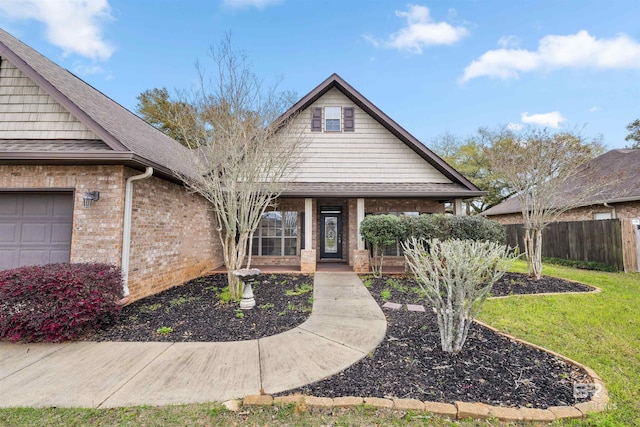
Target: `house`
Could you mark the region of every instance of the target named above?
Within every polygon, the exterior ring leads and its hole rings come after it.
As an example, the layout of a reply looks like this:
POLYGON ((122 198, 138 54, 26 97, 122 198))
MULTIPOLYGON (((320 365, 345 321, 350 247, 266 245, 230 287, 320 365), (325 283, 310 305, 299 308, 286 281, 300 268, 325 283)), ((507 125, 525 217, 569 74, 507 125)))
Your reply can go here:
MULTIPOLYGON (((625 271, 639 271, 640 263, 640 149, 615 149, 607 152, 595 158, 585 165, 584 173, 575 180, 571 180, 558 190, 556 201, 559 205, 565 200, 571 199, 581 186, 588 186, 590 191, 577 206, 559 215, 556 221, 563 224, 553 224, 545 230, 554 242, 553 245, 543 247, 543 255, 569 259, 602 262, 617 266, 625 271), (607 236, 597 224, 576 224, 575 221, 609 220, 618 218, 620 222, 611 238, 611 242, 605 243, 607 236), (596 182, 595 192, 590 190, 596 182), (612 263, 612 258, 618 261, 612 263), (567 238, 570 233, 572 238, 567 238)), ((521 205, 518 197, 512 197, 480 214, 506 225, 508 230, 514 224, 523 224, 521 205)), ((508 243, 515 247, 518 239, 516 235, 508 233, 508 243)))
MULTIPOLYGON (((617 149, 606 152, 591 161, 585 166, 590 169, 588 182, 600 182, 603 190, 585 198, 578 207, 568 210, 559 217, 557 221, 572 221, 595 220, 622 218, 640 218, 640 149, 617 149)), ((521 204, 518 198, 514 196, 487 210, 481 214, 504 224, 513 224, 522 223, 521 204)), ((571 181, 563 188, 559 189, 558 193, 564 195, 560 197, 571 197, 572 192, 575 192, 575 182, 571 181)), ((582 181, 576 185, 586 185, 586 181, 582 181)))
MULTIPOLYGON (((189 173, 189 165, 183 162, 185 148, 86 83, 0 29, 0 269, 52 262, 106 262, 122 267, 131 300, 177 285, 223 264, 214 215, 205 199, 186 191, 174 172, 189 173)), ((358 231, 360 221, 369 213, 415 214, 444 212, 447 204, 459 211, 463 199, 485 194, 334 73, 294 105, 284 115, 295 115, 309 141, 299 171, 270 211, 266 212, 254 237, 253 263, 257 265, 299 265, 302 272, 314 272, 318 262, 339 262, 350 265, 356 271, 368 271, 368 255, 358 231)))
POLYGON ((195 277, 223 263, 214 217, 205 200, 186 191, 172 171, 188 171, 188 165, 180 164, 181 151, 186 149, 89 85, 0 29, 0 269, 54 262, 102 262, 121 266, 131 300, 155 293, 195 277))

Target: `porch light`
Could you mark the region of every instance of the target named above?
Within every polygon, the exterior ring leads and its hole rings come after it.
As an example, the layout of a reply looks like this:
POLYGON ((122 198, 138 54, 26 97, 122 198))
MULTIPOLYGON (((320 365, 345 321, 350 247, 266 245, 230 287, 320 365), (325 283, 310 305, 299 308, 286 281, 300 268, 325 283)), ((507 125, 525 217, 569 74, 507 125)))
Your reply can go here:
POLYGON ((83 204, 84 208, 90 208, 91 206, 93 201, 98 201, 100 197, 100 193, 97 191, 86 191, 83 197, 83 204))

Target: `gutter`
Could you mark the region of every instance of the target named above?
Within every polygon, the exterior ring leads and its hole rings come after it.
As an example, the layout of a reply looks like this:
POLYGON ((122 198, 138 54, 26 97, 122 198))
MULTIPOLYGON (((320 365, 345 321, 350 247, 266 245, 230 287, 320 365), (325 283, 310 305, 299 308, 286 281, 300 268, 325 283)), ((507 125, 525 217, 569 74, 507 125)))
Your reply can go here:
POLYGON ((146 179, 152 176, 154 169, 151 167, 146 167, 146 171, 142 174, 129 177, 126 182, 125 189, 124 223, 123 228, 122 251, 121 257, 122 261, 121 265, 123 284, 123 297, 128 300, 129 291, 128 284, 129 272, 130 250, 131 225, 132 219, 132 207, 133 185, 134 181, 146 179))

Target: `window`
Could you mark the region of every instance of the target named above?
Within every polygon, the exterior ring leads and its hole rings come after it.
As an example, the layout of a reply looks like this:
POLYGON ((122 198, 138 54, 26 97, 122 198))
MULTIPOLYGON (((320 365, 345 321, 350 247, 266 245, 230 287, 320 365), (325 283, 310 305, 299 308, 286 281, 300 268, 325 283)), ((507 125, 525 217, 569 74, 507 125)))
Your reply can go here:
POLYGON ((325 107, 325 131, 341 131, 341 119, 342 111, 341 107, 325 107))
POLYGON ((311 110, 311 132, 319 132, 323 131, 323 121, 324 123, 324 131, 329 132, 354 132, 355 128, 355 107, 328 106, 326 107, 316 107, 311 110), (324 121, 323 118, 323 110, 324 112, 324 121))
POLYGON ((252 255, 257 256, 297 256, 298 218, 298 212, 285 212, 273 211, 264 213, 261 219, 260 224, 254 235, 252 251, 252 255))
POLYGON ((610 211, 606 212, 594 212, 593 215, 593 219, 596 220, 605 220, 612 219, 612 216, 610 211))

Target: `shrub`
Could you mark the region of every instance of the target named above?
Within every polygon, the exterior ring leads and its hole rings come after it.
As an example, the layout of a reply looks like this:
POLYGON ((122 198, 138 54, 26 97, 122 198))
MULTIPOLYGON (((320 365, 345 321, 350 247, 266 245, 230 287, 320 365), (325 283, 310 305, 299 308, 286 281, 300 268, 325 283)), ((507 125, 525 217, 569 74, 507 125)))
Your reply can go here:
POLYGON ((467 338, 469 327, 479 312, 494 283, 503 275, 513 257, 508 247, 487 241, 460 240, 454 239, 443 241, 435 238, 429 241, 412 238, 403 245, 406 261, 413 272, 425 296, 435 311, 440 334, 442 350, 448 352, 459 352, 467 338))
POLYGON ((400 226, 400 218, 393 215, 369 215, 363 219, 360 225, 360 233, 364 239, 372 245, 372 255, 370 258, 370 263, 375 277, 381 277, 382 273, 382 267, 384 254, 383 249, 384 247, 395 243, 402 238, 402 233, 403 229, 400 226))
POLYGON ((480 216, 456 216, 437 214, 431 215, 421 215, 417 217, 403 217, 402 220, 412 223, 408 228, 412 231, 406 238, 414 237, 427 240, 436 238, 440 240, 455 239, 463 240, 488 241, 494 242, 500 244, 504 244, 506 240, 505 230, 503 226, 497 222, 480 216))
POLYGON ((116 303, 121 298, 122 280, 120 270, 113 266, 104 264, 50 264, 42 266, 29 266, 0 272, 0 338, 16 341, 37 342, 35 341, 58 342, 70 339, 91 328, 97 328, 114 320, 121 307, 116 303))
POLYGON ((610 272, 617 272, 618 270, 616 267, 602 263, 593 261, 571 260, 559 258, 549 257, 543 257, 542 259, 543 263, 545 263, 576 268, 578 269, 599 271, 610 272))

